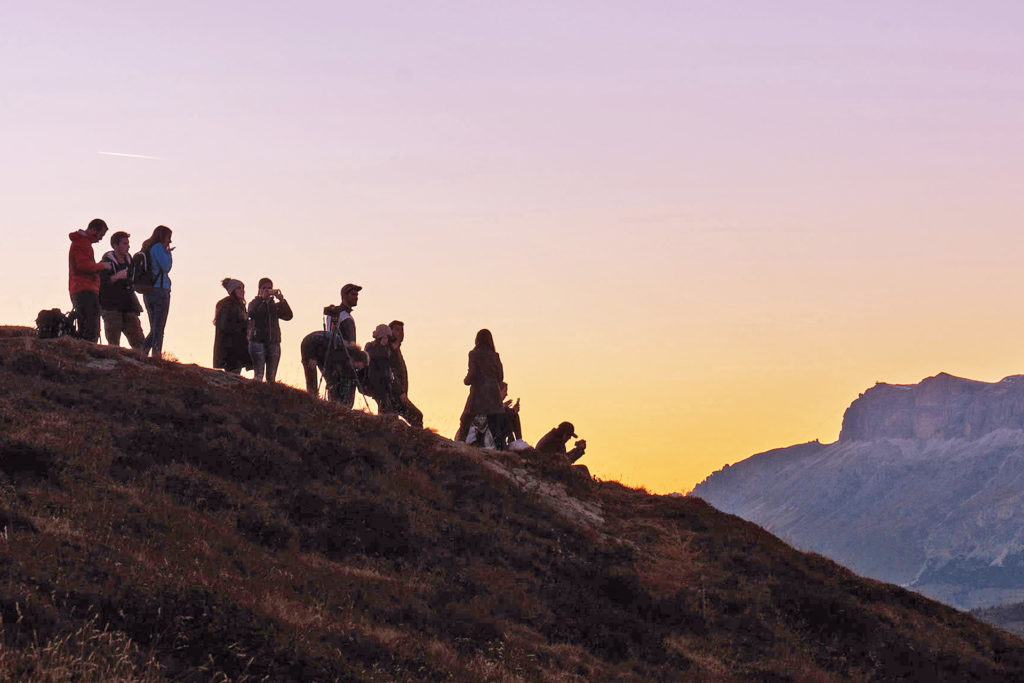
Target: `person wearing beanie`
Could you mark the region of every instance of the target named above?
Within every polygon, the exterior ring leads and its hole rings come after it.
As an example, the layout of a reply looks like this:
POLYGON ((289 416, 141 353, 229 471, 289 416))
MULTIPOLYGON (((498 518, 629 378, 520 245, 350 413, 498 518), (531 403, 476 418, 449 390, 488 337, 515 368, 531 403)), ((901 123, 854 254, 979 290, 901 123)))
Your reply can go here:
POLYGON ((221 283, 229 295, 217 302, 214 319, 215 335, 213 358, 213 367, 234 374, 239 374, 242 369, 252 369, 252 364, 248 347, 248 315, 245 302, 245 289, 243 283, 236 279, 226 278, 221 283))
POLYGON ((70 233, 69 266, 69 293, 78 322, 78 337, 94 343, 99 340, 101 311, 99 296, 101 282, 100 273, 109 271, 112 265, 107 262, 96 262, 92 244, 100 241, 108 229, 106 222, 96 217, 89 223, 86 229, 70 233))
POLYGON ((254 377, 257 381, 262 381, 266 372, 266 381, 274 383, 280 359, 281 341, 280 320, 290 321, 293 317, 293 312, 279 289, 275 289, 271 278, 264 277, 259 282, 258 295, 248 304, 249 332, 249 353, 253 363, 254 377))

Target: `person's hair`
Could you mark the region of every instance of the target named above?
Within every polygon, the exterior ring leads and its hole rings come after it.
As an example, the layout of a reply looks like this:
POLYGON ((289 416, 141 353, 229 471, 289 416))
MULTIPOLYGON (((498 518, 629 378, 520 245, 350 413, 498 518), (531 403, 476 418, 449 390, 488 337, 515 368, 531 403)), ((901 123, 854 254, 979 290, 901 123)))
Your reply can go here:
POLYGON ((110 239, 110 243, 112 247, 116 248, 120 241, 130 237, 129 233, 122 231, 116 231, 110 239))
POLYGON ((387 325, 392 328, 399 327, 404 327, 404 322, 403 322, 399 320, 393 320, 387 325))
POLYGON ((478 331, 475 340, 475 346, 484 346, 492 351, 496 350, 491 332, 486 328, 478 331))
POLYGON ((273 287, 273 281, 268 277, 264 277, 259 280, 258 285, 258 289, 262 289, 266 283, 266 286, 273 287))
POLYGON ((141 248, 144 251, 148 252, 152 246, 158 243, 162 243, 167 238, 171 236, 172 231, 169 227, 162 225, 158 225, 154 230, 151 236, 144 241, 141 248))
POLYGON ((87 227, 87 230, 98 230, 102 233, 104 233, 108 230, 108 226, 104 220, 99 218, 95 218, 90 221, 87 227))

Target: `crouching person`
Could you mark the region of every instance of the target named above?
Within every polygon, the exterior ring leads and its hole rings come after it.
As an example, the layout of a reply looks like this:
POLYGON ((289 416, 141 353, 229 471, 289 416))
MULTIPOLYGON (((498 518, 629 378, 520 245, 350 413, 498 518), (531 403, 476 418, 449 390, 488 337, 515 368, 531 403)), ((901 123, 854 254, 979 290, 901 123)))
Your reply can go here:
POLYGON ((338 402, 350 410, 354 405, 354 399, 357 383, 356 372, 366 367, 368 358, 365 353, 356 346, 348 347, 340 337, 324 331, 315 331, 305 336, 300 345, 301 359, 308 393, 319 396, 318 370, 322 376, 327 387, 328 400, 338 402))
POLYGON ((577 441, 572 449, 567 451, 566 445, 570 438, 577 438, 573 424, 569 422, 562 422, 539 440, 536 446, 536 451, 546 453, 555 453, 565 455, 572 464, 585 455, 586 441, 581 439, 577 441))

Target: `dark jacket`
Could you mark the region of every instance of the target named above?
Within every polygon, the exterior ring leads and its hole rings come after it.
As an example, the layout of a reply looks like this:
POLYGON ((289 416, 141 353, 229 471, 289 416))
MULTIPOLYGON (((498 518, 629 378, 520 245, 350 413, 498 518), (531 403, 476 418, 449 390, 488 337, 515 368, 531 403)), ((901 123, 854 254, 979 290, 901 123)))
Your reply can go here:
POLYGON ((241 368, 251 369, 252 363, 249 353, 247 336, 248 324, 248 316, 244 304, 230 295, 217 302, 214 323, 216 328, 213 357, 213 367, 234 370, 241 368))
POLYGON ((125 263, 117 262, 113 251, 109 251, 102 257, 101 262, 108 262, 114 265, 114 271, 100 273, 101 282, 99 296, 101 309, 105 311, 115 311, 141 313, 142 309, 133 288, 133 283, 135 268, 130 255, 125 263), (124 270, 128 271, 125 279, 116 281, 110 280, 113 275, 124 270))
POLYGON ((293 313, 287 301, 283 299, 277 301, 267 298, 256 297, 248 304, 248 316, 252 323, 249 340, 256 343, 265 344, 280 344, 281 338, 279 320, 290 321, 293 317, 293 313))
POLYGON ((106 270, 106 265, 95 262, 93 247, 93 241, 83 230, 68 234, 71 244, 69 251, 69 292, 73 294, 84 291, 100 292, 100 272, 106 270))
POLYGON ((503 367, 498 353, 484 346, 476 346, 469 354, 467 375, 463 382, 471 387, 463 415, 479 415, 504 414, 504 409, 499 385, 503 378, 503 367))
POLYGON ((556 426, 538 441, 535 449, 540 452, 567 454, 566 444, 567 440, 556 426))
POLYGON ((366 375, 366 389, 372 397, 385 407, 389 407, 397 401, 399 395, 396 389, 395 377, 392 368, 392 350, 389 344, 382 344, 377 339, 366 344, 364 349, 369 359, 366 375))
POLYGON ((396 390, 399 396, 403 394, 408 394, 408 373, 406 364, 400 347, 391 349, 391 363, 395 381, 396 390))

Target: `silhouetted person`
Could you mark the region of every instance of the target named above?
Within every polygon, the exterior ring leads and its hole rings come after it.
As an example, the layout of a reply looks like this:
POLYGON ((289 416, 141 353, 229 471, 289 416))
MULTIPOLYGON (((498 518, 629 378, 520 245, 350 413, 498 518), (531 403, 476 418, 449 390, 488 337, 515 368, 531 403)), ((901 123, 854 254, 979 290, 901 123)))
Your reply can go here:
POLYGON ((505 427, 504 438, 506 445, 510 444, 515 441, 522 439, 522 432, 520 416, 520 402, 518 398, 514 402, 507 398, 508 392, 508 384, 503 381, 500 384, 505 420, 505 427))
POLYGON ((68 235, 71 242, 69 253, 69 293, 78 322, 78 337, 95 343, 99 340, 101 311, 99 295, 101 283, 100 273, 111 270, 112 265, 108 263, 96 262, 92 245, 101 240, 109 228, 103 219, 96 218, 91 221, 85 230, 79 230, 68 235))
POLYGON ((245 291, 243 283, 231 278, 225 278, 221 283, 229 295, 217 302, 213 323, 216 327, 213 355, 213 367, 234 374, 239 374, 243 368, 249 369, 253 366, 249 353, 247 335, 248 327, 248 318, 245 301, 245 291))
POLYGON ((142 309, 133 287, 135 265, 130 254, 130 234, 119 230, 112 235, 110 242, 113 249, 102 256, 102 261, 111 264, 111 271, 101 273, 101 282, 99 298, 104 326, 104 334, 109 345, 119 346, 122 331, 133 349, 141 349, 145 340, 140 321, 142 309))
POLYGON ((585 455, 586 441, 582 440, 577 441, 572 449, 567 451, 566 445, 570 438, 577 438, 574 427, 571 422, 562 422, 539 440, 536 446, 538 452, 565 454, 571 464, 585 455))
POLYGON ((280 359, 281 341, 280 320, 290 321, 293 317, 293 312, 279 289, 274 289, 272 279, 263 277, 259 282, 258 295, 249 303, 248 314, 251 324, 249 342, 249 352, 253 365, 254 377, 258 382, 263 380, 265 370, 267 382, 275 382, 280 359))
POLYGON ((388 325, 380 324, 375 329, 373 333, 373 340, 365 345, 364 350, 369 360, 365 375, 366 379, 363 387, 364 391, 378 403, 378 414, 393 414, 398 412, 399 401, 392 364, 392 347, 391 342, 392 330, 388 325))
POLYGON ((160 225, 155 228, 151 236, 143 242, 141 250, 147 254, 149 271, 153 278, 153 288, 142 296, 150 323, 150 331, 143 344, 143 352, 157 358, 161 358, 165 327, 168 318, 171 289, 171 281, 168 275, 172 266, 172 253, 174 249, 171 245, 172 230, 168 226, 160 225))
POLYGON ((477 416, 485 416, 487 425, 497 448, 503 449, 504 445, 500 443, 501 437, 504 433, 504 408, 500 391, 500 384, 503 379, 503 367, 499 355, 496 351, 491 332, 482 328, 476 335, 474 348, 469 352, 468 363, 468 371, 463 383, 470 386, 470 392, 460 422, 460 433, 464 439, 469 433, 470 427, 477 416))
POLYGON ((391 360, 398 396, 399 406, 397 412, 402 417, 413 427, 419 429, 423 429, 423 414, 408 398, 409 383, 407 368, 401 348, 404 341, 405 327, 402 321, 394 320, 389 325, 393 333, 391 340, 392 351, 391 360))
MULTIPOLYGON (((350 283, 341 287, 341 305, 324 307, 325 329, 330 341, 325 350, 325 355, 329 367, 320 369, 329 371, 324 376, 327 382, 329 398, 350 409, 354 406, 355 393, 358 383, 356 371, 365 365, 365 356, 356 342, 356 328, 352 310, 358 305, 359 293, 363 287, 350 283)), ((307 372, 307 389, 309 384, 307 372)))

